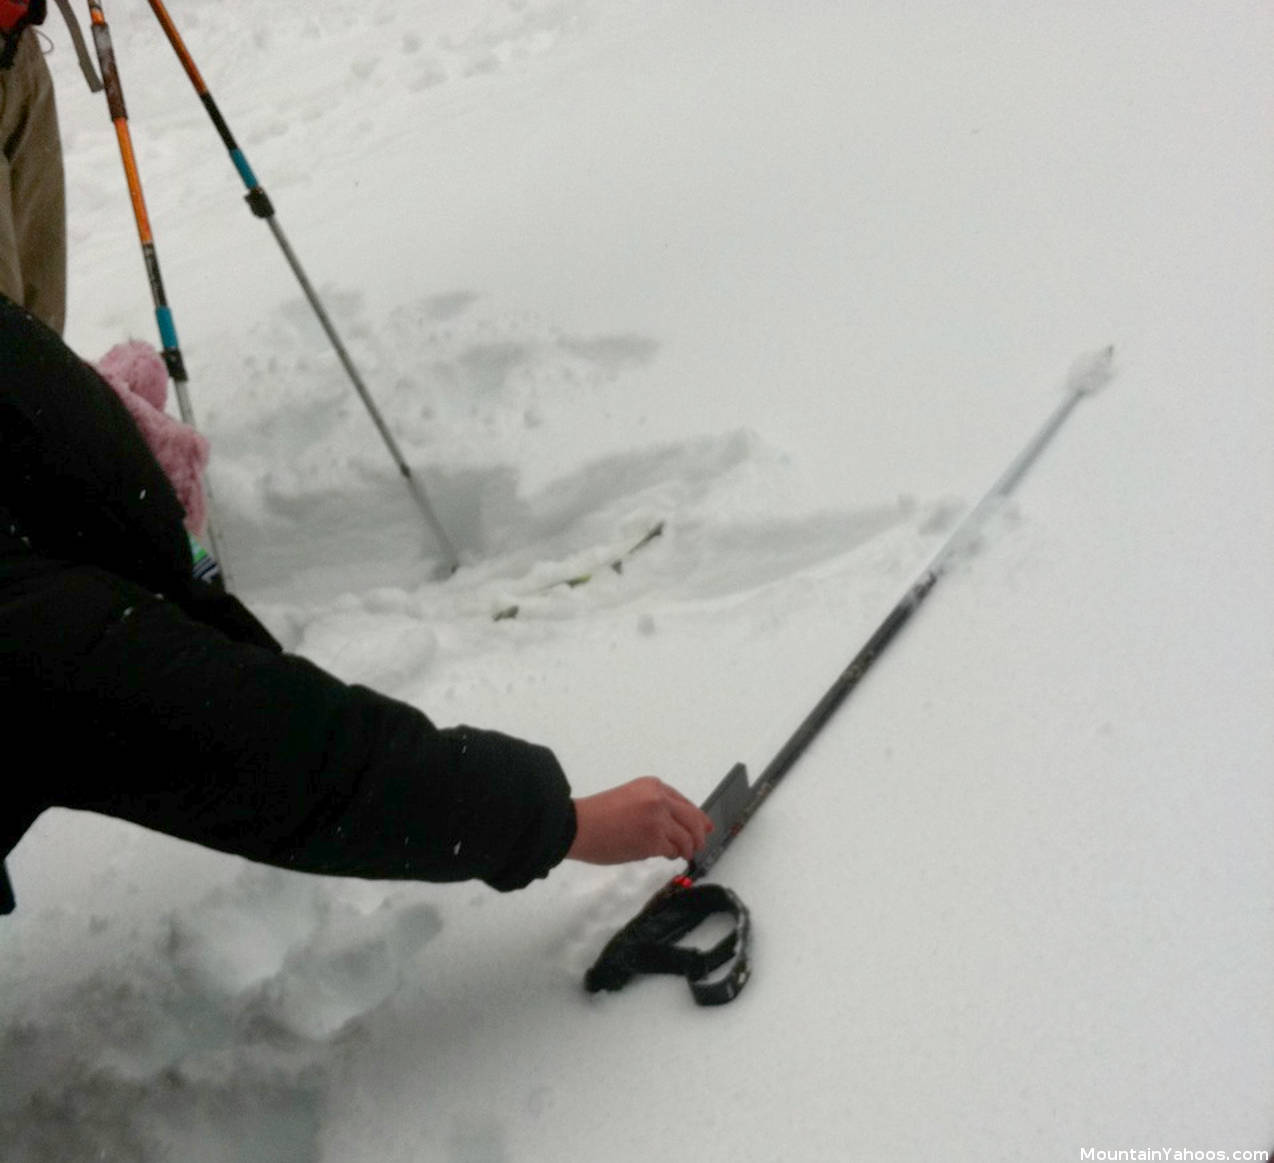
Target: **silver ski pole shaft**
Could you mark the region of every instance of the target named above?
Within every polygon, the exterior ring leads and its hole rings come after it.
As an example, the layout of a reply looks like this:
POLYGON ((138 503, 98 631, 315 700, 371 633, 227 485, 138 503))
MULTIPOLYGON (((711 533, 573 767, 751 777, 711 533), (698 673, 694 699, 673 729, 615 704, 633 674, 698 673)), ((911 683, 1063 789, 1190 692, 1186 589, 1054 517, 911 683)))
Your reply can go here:
POLYGON ((1062 401, 976 505, 966 515, 866 643, 753 784, 746 799, 718 842, 712 843, 692 862, 686 874, 695 881, 712 866, 806 749, 941 578, 955 557, 965 549, 992 509, 1012 492, 1081 400, 1107 383, 1113 374, 1113 346, 1078 358, 1067 377, 1062 401))
POLYGON ((621 989, 635 976, 650 972, 673 972, 686 975, 697 1003, 714 1006, 731 1001, 749 980, 750 918, 744 902, 720 886, 695 883, 708 873, 929 594, 958 552, 965 548, 994 505, 1011 493, 1083 397, 1103 386, 1112 377, 1113 348, 1108 347, 1075 361, 1065 384, 1065 396, 1038 431, 955 530, 753 784, 749 784, 746 766, 737 763, 702 804, 715 827, 707 842, 682 873, 670 878, 610 941, 585 976, 585 987, 592 992, 621 989), (705 916, 727 912, 734 920, 733 933, 716 947, 707 959, 676 944, 705 916), (718 980, 706 981, 707 975, 731 961, 729 971, 718 980))
POLYGON ((459 568, 459 558, 422 486, 411 470, 322 304, 304 272, 275 217, 271 214, 266 220, 340 361, 369 414, 416 503, 444 554, 449 573, 459 568))

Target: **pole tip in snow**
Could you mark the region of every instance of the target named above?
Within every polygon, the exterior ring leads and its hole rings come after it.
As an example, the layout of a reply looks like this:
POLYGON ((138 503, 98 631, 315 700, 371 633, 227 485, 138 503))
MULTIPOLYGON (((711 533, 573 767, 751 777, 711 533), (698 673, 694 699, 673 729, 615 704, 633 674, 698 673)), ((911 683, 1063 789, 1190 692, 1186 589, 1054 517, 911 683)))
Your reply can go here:
POLYGON ((1113 377, 1114 345, 1107 346, 1079 357, 1071 367, 1066 383, 1067 391, 1072 394, 1090 394, 1105 386, 1113 377))

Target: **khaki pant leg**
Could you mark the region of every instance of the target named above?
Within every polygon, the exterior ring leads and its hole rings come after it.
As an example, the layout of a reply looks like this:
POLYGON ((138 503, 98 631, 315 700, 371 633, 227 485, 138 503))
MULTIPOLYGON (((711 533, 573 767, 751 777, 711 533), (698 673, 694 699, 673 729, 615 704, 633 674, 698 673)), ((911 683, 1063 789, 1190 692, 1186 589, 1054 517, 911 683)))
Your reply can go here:
POLYGON ((66 215, 62 155, 52 80, 34 32, 29 29, 24 33, 11 69, 0 71, 0 145, 4 149, 0 174, 0 290, 60 333, 64 327, 66 304, 66 215))

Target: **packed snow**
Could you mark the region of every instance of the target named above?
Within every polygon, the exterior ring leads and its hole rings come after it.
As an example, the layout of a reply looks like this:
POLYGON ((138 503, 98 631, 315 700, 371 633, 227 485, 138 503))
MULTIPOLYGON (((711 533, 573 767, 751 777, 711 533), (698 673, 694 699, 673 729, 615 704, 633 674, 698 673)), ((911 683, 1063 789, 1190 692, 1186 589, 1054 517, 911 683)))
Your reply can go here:
MULTIPOLYGON (((9 1163, 265 1161, 276 1163, 518 1163, 566 1160, 1071 1160, 1121 1150, 1261 1152, 1274 1149, 1274 620, 1268 593, 1274 570, 1274 9, 1259 0, 1213 2, 717 5, 611 0, 375 0, 363 5, 180 0, 171 13, 379 406, 464 560, 441 580, 437 547, 267 228, 246 211, 238 178, 146 2, 106 2, 158 252, 211 462, 217 530, 236 589, 292 651, 419 707, 439 722, 486 725, 552 745, 580 794, 652 772, 701 800, 736 760, 758 772, 1051 409, 1081 353, 1116 345, 1115 381, 1081 400, 1062 432, 715 870, 753 909, 754 977, 736 1002, 705 1010, 672 978, 592 997, 580 979, 607 938, 677 866, 562 867, 528 891, 312 879, 235 860, 84 813, 46 812, 8 860, 20 908, 0 924, 0 1158, 9 1163), (614 571, 606 565, 661 522, 664 530, 614 571)), ((87 92, 55 11, 46 27, 62 116, 70 201, 72 347, 91 359, 125 338, 156 339, 148 289, 105 102, 87 92)), ((9 778, 39 778, 39 757, 9 757, 9 778)))

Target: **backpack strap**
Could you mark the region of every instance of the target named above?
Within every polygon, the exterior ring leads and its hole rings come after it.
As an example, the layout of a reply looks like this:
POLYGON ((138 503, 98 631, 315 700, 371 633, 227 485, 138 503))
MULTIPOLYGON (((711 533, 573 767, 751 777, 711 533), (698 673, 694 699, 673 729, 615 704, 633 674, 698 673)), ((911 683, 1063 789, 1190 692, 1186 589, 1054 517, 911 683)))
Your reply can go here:
MULTIPOLYGON (((65 20, 76 54, 81 71, 91 92, 101 92, 105 87, 94 67, 78 22, 70 6, 70 0, 54 0, 65 20)), ((44 0, 40 0, 42 8, 44 0)))

